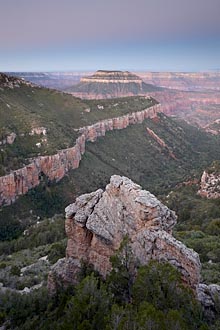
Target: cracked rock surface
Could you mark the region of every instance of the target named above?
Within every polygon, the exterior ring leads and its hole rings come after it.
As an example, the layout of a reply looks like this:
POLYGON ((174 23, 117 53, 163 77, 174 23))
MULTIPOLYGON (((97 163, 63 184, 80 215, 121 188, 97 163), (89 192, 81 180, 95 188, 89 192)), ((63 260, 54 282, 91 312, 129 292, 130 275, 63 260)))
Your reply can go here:
POLYGON ((172 230, 177 218, 174 212, 169 209, 164 205, 150 192, 146 191, 126 177, 113 175, 110 180, 104 191, 100 189, 94 192, 78 197, 75 202, 66 208, 66 219, 65 226, 68 239, 66 253, 66 259, 61 262, 62 266, 55 266, 49 277, 49 287, 53 289, 53 274, 65 282, 74 282, 76 272, 80 267, 80 261, 83 260, 90 264, 105 277, 111 270, 110 258, 120 246, 124 236, 128 236, 134 257, 143 265, 148 263, 150 259, 169 262, 180 270, 184 282, 195 290, 199 283, 200 275, 200 262, 198 254, 175 239, 172 235, 172 230))

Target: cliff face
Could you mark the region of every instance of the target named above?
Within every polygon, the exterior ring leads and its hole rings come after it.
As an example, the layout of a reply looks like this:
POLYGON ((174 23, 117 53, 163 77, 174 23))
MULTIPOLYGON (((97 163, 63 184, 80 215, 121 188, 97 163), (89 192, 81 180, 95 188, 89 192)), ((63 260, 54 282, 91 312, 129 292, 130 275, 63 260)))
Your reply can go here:
POLYGON ((198 125, 207 129, 206 125, 210 124, 219 119, 220 117, 220 106, 219 108, 220 100, 220 92, 192 92, 174 91, 170 91, 169 90, 165 91, 151 92, 150 95, 158 100, 161 104, 163 108, 165 114, 170 115, 174 115, 182 118, 192 124, 198 125))
POLYGON ((72 169, 78 168, 81 158, 85 151, 85 145, 86 141, 94 142, 99 136, 104 136, 106 132, 116 129, 122 129, 133 124, 142 123, 145 118, 152 118, 156 116, 158 112, 162 111, 160 105, 156 105, 142 111, 130 113, 130 114, 119 117, 101 121, 95 124, 85 127, 79 129, 80 136, 77 139, 74 147, 59 151, 57 154, 49 156, 41 156, 36 158, 28 165, 9 174, 0 178, 0 205, 8 205, 14 202, 18 196, 25 194, 31 189, 40 184, 41 176, 43 174, 50 180, 60 181, 67 172, 72 169))
POLYGON ((175 213, 162 204, 156 197, 147 191, 142 190, 140 186, 134 183, 129 178, 113 175, 104 192, 100 189, 92 193, 83 195, 77 198, 74 204, 69 205, 66 209, 66 221, 65 226, 68 239, 66 254, 66 259, 61 259, 55 266, 49 276, 48 286, 52 292, 60 281, 64 281, 64 283, 74 283, 76 280, 76 274, 80 267, 80 261, 83 260, 91 264, 105 277, 107 273, 111 270, 110 256, 114 254, 119 247, 124 237, 128 237, 134 257, 143 265, 148 263, 150 259, 169 262, 180 270, 184 282, 191 287, 195 289, 199 282, 200 264, 198 254, 191 250, 175 239, 172 235, 172 229, 176 222, 176 217, 175 213))

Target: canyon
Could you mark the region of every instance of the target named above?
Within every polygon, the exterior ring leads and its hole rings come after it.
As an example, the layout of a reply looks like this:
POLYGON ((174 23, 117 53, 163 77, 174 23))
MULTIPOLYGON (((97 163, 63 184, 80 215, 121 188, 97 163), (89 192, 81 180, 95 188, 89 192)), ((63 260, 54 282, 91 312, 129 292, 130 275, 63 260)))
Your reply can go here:
POLYGON ((17 75, 40 85, 66 91, 77 97, 88 99, 96 99, 111 98, 138 95, 150 95, 159 101, 162 105, 166 114, 180 117, 190 123, 204 128, 209 132, 215 134, 217 130, 213 130, 206 125, 211 125, 220 118, 220 72, 158 72, 140 72, 134 73, 119 71, 108 71, 100 70, 95 73, 88 72, 44 73, 17 73, 17 75))
POLYGON ((213 91, 220 91, 220 71, 208 71, 206 72, 139 72, 138 75, 147 83, 153 84, 161 87, 178 90, 185 91, 202 91, 206 90, 213 91))
POLYGON ((211 124, 220 118, 220 92, 193 92, 175 91, 167 90, 165 91, 151 92, 149 94, 160 102, 163 107, 165 114, 173 116, 177 116, 185 120, 191 124, 202 127, 208 131, 210 129, 207 125, 211 124))
MULTIPOLYGON (((182 91, 220 91, 220 71, 194 72, 159 72, 139 71, 133 73, 137 77, 138 75, 138 81, 142 81, 146 83, 165 88, 182 91)), ((94 75, 94 71, 79 71, 77 72, 13 72, 7 73, 13 76, 21 77, 28 81, 32 82, 41 86, 63 90, 72 86, 79 83, 81 79, 85 81, 90 78, 89 77, 94 75)), ((102 72, 109 72, 110 76, 113 71, 109 71, 99 70, 99 77, 106 75, 102 72)), ((114 72, 120 72, 119 70, 114 72)))
POLYGON ((166 114, 180 117, 192 124, 204 127, 212 123, 220 118, 220 89, 219 85, 220 79, 220 73, 167 73, 159 73, 154 75, 154 73, 146 73, 138 76, 129 72, 113 71, 103 71, 101 70, 90 76, 82 77, 80 83, 66 90, 73 95, 81 98, 94 99, 110 98, 137 95, 149 95, 159 101, 163 107, 166 114))
POLYGON ((105 136, 106 132, 117 129, 122 129, 135 124, 142 123, 147 118, 152 118, 156 117, 158 112, 162 112, 163 110, 159 104, 158 104, 144 110, 135 112, 122 116, 100 121, 92 125, 84 127, 78 129, 79 137, 77 138, 74 146, 70 148, 58 151, 56 154, 48 156, 40 156, 35 158, 27 165, 20 169, 11 172, 10 174, 0 177, 0 205, 9 205, 15 201, 18 197, 27 193, 31 189, 38 186, 45 175, 50 181, 55 181, 57 182, 63 178, 66 173, 70 170, 78 168, 81 158, 85 151, 85 147, 86 141, 94 142, 98 137, 105 136))

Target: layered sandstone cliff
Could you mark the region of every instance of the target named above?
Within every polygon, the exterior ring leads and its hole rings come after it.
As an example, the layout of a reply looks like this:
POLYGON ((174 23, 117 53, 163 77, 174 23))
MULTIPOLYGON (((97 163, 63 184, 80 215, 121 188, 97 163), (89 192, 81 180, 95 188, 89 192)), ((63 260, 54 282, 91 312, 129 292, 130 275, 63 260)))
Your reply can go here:
POLYGON ((144 95, 149 92, 159 90, 161 89, 150 84, 144 83, 140 77, 130 72, 126 71, 109 71, 99 70, 94 74, 90 76, 83 77, 80 79, 80 83, 69 88, 66 91, 80 98, 93 99, 113 98, 118 97, 140 95, 144 95))
POLYGON ((80 264, 81 260, 93 265, 96 270, 105 277, 110 272, 111 268, 110 256, 112 256, 119 247, 124 237, 128 237, 132 252, 134 256, 142 265, 146 264, 152 259, 162 261, 167 261, 179 269, 182 275, 183 281, 195 290, 199 282, 200 272, 200 261, 197 253, 188 248, 172 236, 172 229, 176 222, 176 217, 175 213, 162 204, 156 197, 147 191, 142 190, 140 186, 134 183, 129 178, 113 175, 110 180, 104 191, 100 189, 92 193, 83 195, 77 198, 74 204, 69 205, 66 209, 66 221, 65 226, 68 239, 66 254, 66 259, 61 259, 53 268, 49 276, 48 285, 51 291, 55 290, 57 285, 61 282, 65 284, 76 282, 76 275, 80 268, 80 264))
POLYGON ((181 91, 167 90, 165 91, 151 92, 150 95, 159 101, 162 107, 165 114, 177 116, 187 121, 192 125, 197 125, 203 127, 207 130, 207 125, 212 123, 220 118, 220 106, 219 108, 220 100, 220 92, 187 92, 181 91))
POLYGON ((110 83, 129 83, 134 82, 141 85, 143 81, 142 80, 141 78, 136 75, 131 73, 127 71, 124 72, 120 71, 114 71, 98 70, 94 75, 85 77, 82 77, 80 81, 83 82, 91 82, 110 83))
POLYGON ((14 202, 18 196, 25 194, 31 189, 39 185, 43 174, 51 181, 60 181, 68 171, 79 167, 80 160, 85 151, 85 145, 86 141, 94 142, 99 136, 105 136, 106 132, 117 129, 123 129, 131 125, 143 122, 145 118, 154 118, 158 112, 162 112, 160 105, 156 105, 141 111, 132 113, 119 117, 104 120, 89 126, 84 127, 79 129, 79 136, 76 141, 75 145, 71 148, 60 150, 57 154, 49 156, 40 156, 34 159, 30 164, 7 175, 0 178, 0 205, 8 205, 14 202))

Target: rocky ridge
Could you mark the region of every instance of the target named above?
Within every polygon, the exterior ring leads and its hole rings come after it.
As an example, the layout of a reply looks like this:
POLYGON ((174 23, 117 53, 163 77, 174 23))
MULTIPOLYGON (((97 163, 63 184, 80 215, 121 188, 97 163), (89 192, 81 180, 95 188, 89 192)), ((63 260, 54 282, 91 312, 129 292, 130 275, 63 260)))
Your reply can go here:
POLYGON ((197 286, 197 298, 200 302, 202 305, 206 315, 209 320, 214 320, 215 318, 216 313, 220 312, 219 311, 220 293, 220 286, 215 284, 205 285, 207 284, 201 283, 197 286))
POLYGON ((13 143, 15 140, 17 135, 15 135, 17 134, 13 132, 11 133, 6 136, 5 137, 5 138, 0 141, 0 145, 9 144, 13 144, 13 143))
POLYGON ((147 127, 146 129, 148 133, 160 146, 168 151, 170 157, 176 160, 177 160, 176 156, 174 154, 170 149, 166 143, 165 143, 163 139, 162 139, 151 129, 147 127))
POLYGON ((8 88, 12 89, 15 88, 19 88, 21 85, 34 86, 34 84, 26 81, 24 79, 11 76, 9 76, 3 73, 0 73, 0 88, 8 88))
POLYGON ((94 142, 99 136, 105 136, 106 132, 116 129, 122 129, 134 124, 141 123, 143 122, 145 118, 152 118, 156 117, 158 112, 162 112, 160 105, 156 105, 141 111, 132 113, 122 116, 100 121, 100 122, 79 129, 79 136, 76 141, 74 147, 62 150, 61 150, 56 154, 49 156, 40 156, 32 160, 32 162, 20 169, 14 171, 7 175, 0 178, 0 205, 9 205, 15 201, 19 196, 25 194, 31 189, 39 185, 43 174, 51 181, 60 181, 68 171, 79 167, 80 160, 85 151, 85 145, 86 141, 94 142))
POLYGON ((114 175, 110 180, 104 191, 100 189, 92 193, 83 195, 77 198, 74 204, 69 205, 66 209, 66 218, 65 227, 68 240, 66 252, 66 259, 61 259, 54 267, 49 276, 48 285, 51 292, 55 290, 60 281, 67 284, 76 282, 76 275, 80 268, 80 264, 81 260, 93 265, 96 270, 105 277, 110 272, 111 268, 110 256, 112 256, 119 247, 124 237, 128 237, 134 257, 143 265, 148 263, 150 259, 161 261, 167 261, 179 269, 181 273, 184 282, 195 290, 199 284, 200 276, 200 262, 198 254, 175 239, 172 235, 172 229, 176 222, 176 217, 175 213, 162 204, 156 197, 149 192, 141 189, 141 187, 125 177, 114 175))
POLYGON ((79 83, 81 77, 83 76, 92 74, 94 72, 7 72, 6 75, 16 76, 32 82, 37 85, 58 90, 63 90, 75 84, 79 83))

